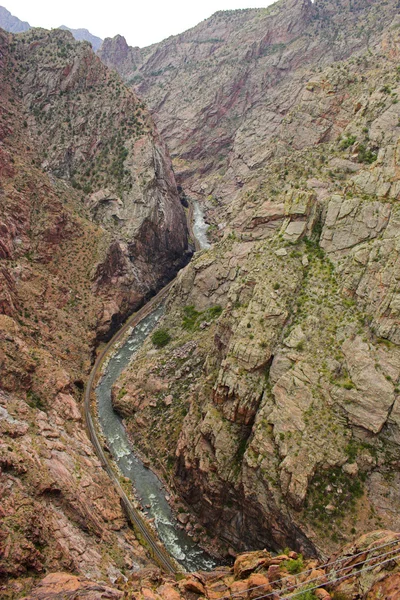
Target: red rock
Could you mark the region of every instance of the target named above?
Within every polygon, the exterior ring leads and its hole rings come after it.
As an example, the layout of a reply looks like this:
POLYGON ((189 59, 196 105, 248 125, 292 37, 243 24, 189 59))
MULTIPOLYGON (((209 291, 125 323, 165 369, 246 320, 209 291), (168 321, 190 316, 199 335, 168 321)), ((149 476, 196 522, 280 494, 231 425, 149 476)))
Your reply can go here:
POLYGON ((319 588, 314 591, 315 596, 319 599, 317 600, 331 600, 332 597, 331 596, 324 588, 319 588))
POLYGON ((272 562, 270 553, 266 551, 256 552, 251 553, 243 554, 237 557, 234 564, 234 572, 235 576, 242 579, 246 577, 253 571, 260 566, 264 565, 268 562, 272 562))
POLYGON ((327 583, 328 580, 324 570, 318 569, 312 569, 305 579, 305 581, 312 581, 314 585, 320 585, 324 583, 327 583))
POLYGON ((157 591, 163 600, 181 600, 181 596, 177 590, 173 587, 170 585, 165 584, 160 586, 157 591))
POLYGON ((257 573, 252 573, 247 581, 248 589, 248 598, 251 600, 262 596, 271 592, 272 588, 268 579, 264 575, 257 573), (252 589, 256 587, 258 589, 252 589))
POLYGON ((190 578, 183 581, 183 586, 187 591, 192 592, 199 595, 206 595, 206 591, 204 585, 197 579, 193 577, 190 578))
POLYGON ((269 580, 269 581, 274 582, 279 580, 283 577, 282 576, 281 570, 279 565, 272 565, 268 567, 267 576, 269 580))
POLYGON ((396 573, 389 573, 383 580, 378 582, 372 586, 366 597, 367 600, 379 600, 383 599, 388 600, 399 600, 400 596, 400 573, 398 572, 396 573))
POLYGON ((246 580, 240 580, 232 583, 230 588, 231 594, 232 595, 237 595, 244 598, 247 594, 248 586, 248 584, 246 580), (243 593, 246 592, 246 594, 243 593))
POLYGON ((123 597, 123 593, 117 589, 101 584, 90 581, 84 578, 65 573, 53 573, 45 577, 31 592, 24 600, 62 600, 67 597, 83 597, 88 600, 96 600, 105 599, 116 600, 123 597))
POLYGON ((161 597, 156 593, 151 590, 151 589, 144 587, 142 588, 141 589, 141 593, 144 600, 157 600, 161 597))

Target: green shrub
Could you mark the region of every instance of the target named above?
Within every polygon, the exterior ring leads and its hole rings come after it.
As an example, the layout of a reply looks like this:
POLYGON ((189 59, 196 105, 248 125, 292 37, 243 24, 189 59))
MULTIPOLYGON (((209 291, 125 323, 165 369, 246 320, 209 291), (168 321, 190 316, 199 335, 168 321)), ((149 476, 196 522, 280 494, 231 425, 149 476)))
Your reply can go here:
POLYGON ((204 311, 197 311, 193 305, 191 305, 184 307, 183 312, 184 314, 182 324, 183 328, 189 331, 193 331, 197 329, 202 321, 212 320, 219 317, 224 309, 219 305, 214 306, 204 311))
POLYGON ((183 328, 190 331, 194 330, 198 319, 201 315, 201 312, 198 312, 193 305, 184 307, 184 315, 182 324, 183 328))
POLYGON ((304 588, 304 589, 298 592, 296 592, 296 596, 297 600, 317 600, 317 597, 312 589, 310 589, 304 588))
POLYGON ((172 338, 167 329, 159 329, 153 333, 151 338, 152 344, 158 348, 166 347, 165 346, 170 342, 172 338))
POLYGON ((206 313, 209 317, 213 319, 218 317, 222 314, 223 310, 221 306, 220 305, 216 305, 207 310, 206 313))
POLYGON ((356 137, 354 135, 350 135, 342 141, 339 146, 341 150, 345 150, 352 146, 356 141, 356 137))
POLYGON ((295 559, 290 559, 282 562, 282 567, 286 569, 291 575, 300 573, 303 570, 304 566, 303 556, 300 554, 298 558, 294 560, 295 559))
POLYGON ((32 408, 36 408, 42 411, 45 411, 45 405, 42 400, 40 396, 31 390, 27 390, 27 401, 28 405, 32 408))
POLYGON ((358 162, 362 163, 371 164, 377 160, 377 154, 366 148, 364 144, 360 144, 358 154, 358 162))

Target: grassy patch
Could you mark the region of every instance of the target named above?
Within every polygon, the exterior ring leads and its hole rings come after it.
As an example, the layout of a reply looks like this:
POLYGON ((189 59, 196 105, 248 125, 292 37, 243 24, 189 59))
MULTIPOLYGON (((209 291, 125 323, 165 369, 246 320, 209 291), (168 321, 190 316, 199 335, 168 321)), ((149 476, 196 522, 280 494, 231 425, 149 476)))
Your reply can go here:
POLYGON ((303 555, 302 557, 301 553, 297 559, 290 559, 282 562, 281 564, 282 568, 284 568, 292 575, 300 573, 303 570, 304 566, 303 555))
POLYGON ((166 329, 159 329, 153 333, 151 337, 152 342, 155 347, 160 348, 165 347, 170 342, 172 338, 168 330, 166 329))
POLYGON ((220 316, 223 310, 221 306, 219 305, 214 306, 204 311, 197 311, 193 305, 190 305, 183 308, 183 314, 182 327, 189 331, 194 331, 198 329, 202 321, 211 321, 220 316))
MULTIPOLYGON (((312 522, 320 525, 331 523, 333 519, 345 517, 351 509, 354 509, 356 500, 363 495, 363 484, 360 477, 352 477, 343 472, 341 468, 334 468, 320 473, 315 476, 310 486, 308 495, 306 501, 306 511, 312 522), (329 511, 325 509, 329 504, 332 508, 329 511)), ((349 443, 347 448, 350 455, 354 457, 354 450, 349 443)))

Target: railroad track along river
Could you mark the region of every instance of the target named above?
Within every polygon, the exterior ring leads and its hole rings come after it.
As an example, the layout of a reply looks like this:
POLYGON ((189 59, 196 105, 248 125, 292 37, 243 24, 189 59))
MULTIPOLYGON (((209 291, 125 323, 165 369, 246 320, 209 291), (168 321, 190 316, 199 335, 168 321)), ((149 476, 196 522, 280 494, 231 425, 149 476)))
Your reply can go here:
POLYGON ((98 435, 91 412, 92 401, 95 384, 105 361, 109 354, 115 351, 115 346, 125 335, 128 330, 134 327, 139 323, 159 304, 163 301, 174 282, 173 280, 166 286, 141 309, 130 318, 103 349, 97 358, 89 377, 85 391, 84 402, 84 413, 89 436, 100 461, 113 483, 131 524, 139 539, 148 550, 151 556, 164 571, 174 574, 182 570, 161 544, 157 537, 125 492, 113 467, 113 461, 105 452, 101 441, 98 435))
MULTIPOLYGON (((107 359, 116 354, 118 343, 123 341, 127 337, 127 333, 133 330, 163 302, 174 283, 175 278, 138 311, 132 315, 102 350, 96 360, 87 382, 84 398, 84 414, 90 439, 94 447, 99 460, 109 476, 121 500, 121 503, 132 526, 139 539, 154 560, 164 572, 173 573, 182 572, 183 569, 171 555, 160 541, 156 533, 150 526, 124 490, 121 484, 118 468, 114 459, 104 448, 102 440, 99 436, 93 415, 93 410, 95 406, 95 390, 102 376, 102 368, 107 359)), ((191 205, 188 211, 189 230, 195 241, 196 250, 200 250, 203 245, 194 237, 193 232, 192 220, 194 211, 191 205)), ((196 212, 200 217, 200 222, 197 226, 204 229, 205 224, 200 208, 196 206, 196 212)))

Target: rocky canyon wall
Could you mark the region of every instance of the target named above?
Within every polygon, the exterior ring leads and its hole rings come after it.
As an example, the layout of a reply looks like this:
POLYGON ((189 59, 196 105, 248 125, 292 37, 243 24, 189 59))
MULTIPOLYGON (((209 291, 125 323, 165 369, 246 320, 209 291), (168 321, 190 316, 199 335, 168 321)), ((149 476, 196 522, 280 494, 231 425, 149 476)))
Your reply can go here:
POLYGON ((82 422, 81 397, 97 340, 110 334, 112 328, 166 282, 187 259, 187 228, 168 154, 143 104, 102 64, 86 43, 78 44, 68 32, 33 30, 17 37, 0 31, 0 505, 0 596, 8 598, 19 597, 39 573, 64 569, 107 582, 150 562, 129 529, 118 498, 91 447, 82 422))
MULTIPOLYGON (((172 292, 164 326, 173 338, 167 349, 155 352, 150 341, 115 389, 115 406, 124 415, 134 438, 148 454, 168 465, 171 479, 208 531, 238 549, 266 546, 278 549, 287 543, 307 552, 323 553, 358 534, 378 526, 397 527, 399 511, 399 402, 398 237, 399 166, 397 157, 400 129, 398 58, 400 49, 396 3, 315 2, 280 2, 265 11, 219 13, 193 30, 149 50, 147 55, 173 62, 177 52, 194 52, 194 37, 220 23, 222 32, 197 48, 214 47, 206 66, 214 60, 214 75, 222 81, 228 68, 227 82, 237 81, 231 71, 249 71, 260 86, 258 95, 247 81, 237 96, 226 93, 213 97, 213 136, 223 141, 228 120, 234 133, 226 142, 227 163, 217 174, 213 149, 209 170, 197 171, 201 160, 193 145, 206 133, 191 134, 189 157, 173 153, 189 195, 196 191, 208 197, 209 217, 220 227, 213 248, 202 253, 181 273, 172 292), (256 25, 261 19, 269 36, 258 59, 238 60, 233 51, 243 52, 243 35, 257 37, 256 25), (230 103, 233 98, 249 104, 234 121, 230 103), (200 173, 198 190, 190 184, 193 172, 200 173), (275 82, 269 80, 271 60, 274 64, 275 82)), ((148 76, 140 85, 152 98, 161 93, 166 101, 152 104, 158 120, 174 128, 171 105, 174 87, 190 70, 165 69, 163 86, 154 85, 148 76)), ((195 84, 190 119, 198 118, 196 107, 205 100, 195 84)), ((203 73, 199 67, 190 76, 197 80, 203 73)), ((208 93, 216 91, 205 76, 208 93)))

